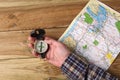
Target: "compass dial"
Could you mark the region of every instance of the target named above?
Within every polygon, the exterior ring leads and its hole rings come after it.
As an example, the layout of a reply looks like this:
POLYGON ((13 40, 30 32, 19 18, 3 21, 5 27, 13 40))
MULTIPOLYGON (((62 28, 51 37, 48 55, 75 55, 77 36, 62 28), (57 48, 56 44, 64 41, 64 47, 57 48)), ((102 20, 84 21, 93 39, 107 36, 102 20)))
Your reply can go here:
POLYGON ((39 40, 35 42, 35 50, 36 52, 42 54, 40 53, 45 53, 48 49, 48 44, 42 40, 39 40))

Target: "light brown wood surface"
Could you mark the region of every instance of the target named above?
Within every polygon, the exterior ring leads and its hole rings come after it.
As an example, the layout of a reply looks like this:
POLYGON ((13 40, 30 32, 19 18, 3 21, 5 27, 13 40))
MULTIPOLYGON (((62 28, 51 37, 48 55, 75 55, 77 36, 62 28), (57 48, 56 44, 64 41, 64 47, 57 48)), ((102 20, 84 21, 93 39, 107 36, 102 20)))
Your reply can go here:
POLYGON ((14 55, 3 55, 1 56, 0 57, 0 80, 65 80, 65 77, 62 75, 61 74, 60 70, 57 68, 51 65, 44 61, 37 58, 30 57, 26 56, 14 55))
MULTIPOLYGON (((59 69, 40 59, 34 58, 31 54, 31 50, 27 47, 28 41, 27 39, 31 30, 38 28, 43 28, 45 29, 47 33, 46 35, 53 37, 54 39, 58 39, 66 29, 74 18, 82 9, 89 0, 0 0, 0 71, 1 75, 0 76, 0 80, 65 80, 65 78, 61 73, 59 69)), ((120 54, 111 66, 108 71, 114 75, 120 78, 120 54)), ((118 0, 100 0, 104 3, 108 5, 117 11, 120 12, 120 1, 118 0)))

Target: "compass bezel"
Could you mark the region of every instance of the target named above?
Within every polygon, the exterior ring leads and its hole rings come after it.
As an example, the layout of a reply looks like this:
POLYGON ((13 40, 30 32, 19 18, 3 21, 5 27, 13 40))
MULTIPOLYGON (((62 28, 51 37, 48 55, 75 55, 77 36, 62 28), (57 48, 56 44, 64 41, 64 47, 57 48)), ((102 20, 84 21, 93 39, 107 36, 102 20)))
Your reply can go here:
POLYGON ((36 42, 35 40, 34 48, 37 53, 41 54, 46 53, 48 49, 48 45, 45 41, 41 40, 37 40, 36 42), (42 49, 44 50, 40 52, 40 48, 38 51, 38 46, 40 43, 44 44, 44 48, 46 49, 42 49))

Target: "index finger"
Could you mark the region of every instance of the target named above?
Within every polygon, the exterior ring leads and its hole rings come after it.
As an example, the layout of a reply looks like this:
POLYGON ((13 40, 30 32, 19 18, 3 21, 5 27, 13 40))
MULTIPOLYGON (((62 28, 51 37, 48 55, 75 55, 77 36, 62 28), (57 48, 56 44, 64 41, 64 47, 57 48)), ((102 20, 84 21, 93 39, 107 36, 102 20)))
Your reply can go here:
POLYGON ((49 45, 54 44, 59 43, 57 41, 52 38, 48 37, 45 37, 44 41, 48 44, 51 44, 49 45))

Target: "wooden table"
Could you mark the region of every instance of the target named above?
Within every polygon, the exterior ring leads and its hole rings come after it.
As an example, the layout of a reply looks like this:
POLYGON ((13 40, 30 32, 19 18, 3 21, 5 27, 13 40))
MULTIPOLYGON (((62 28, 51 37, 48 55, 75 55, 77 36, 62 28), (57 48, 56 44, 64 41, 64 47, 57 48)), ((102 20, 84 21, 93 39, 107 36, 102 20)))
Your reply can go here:
MULTIPOLYGON (((89 0, 0 0, 0 71, 1 75, 0 76, 0 80, 65 80, 65 78, 61 73, 59 69, 42 60, 35 58, 31 55, 31 51, 27 46, 28 42, 27 39, 31 30, 38 28, 44 28, 46 31, 48 36, 50 36, 56 39, 58 39, 66 29, 77 14, 78 14, 88 1, 89 0)), ((120 54, 111 66, 108 71, 114 75, 120 78, 120 54)), ((118 0, 100 0, 104 3, 110 6, 114 9, 120 12, 120 1, 118 0)))

